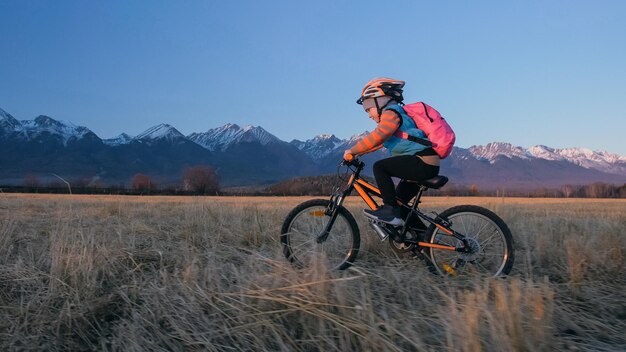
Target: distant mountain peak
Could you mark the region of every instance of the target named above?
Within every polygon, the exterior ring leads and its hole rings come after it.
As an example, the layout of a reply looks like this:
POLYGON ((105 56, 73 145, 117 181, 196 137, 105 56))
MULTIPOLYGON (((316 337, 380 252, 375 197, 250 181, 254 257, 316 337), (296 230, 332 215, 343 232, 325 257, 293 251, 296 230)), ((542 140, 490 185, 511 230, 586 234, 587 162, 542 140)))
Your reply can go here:
POLYGON ((57 120, 45 115, 41 115, 32 120, 25 120, 19 121, 3 110, 0 113, 0 129, 10 133, 23 140, 31 140, 37 138, 52 138, 66 145, 69 140, 79 140, 90 134, 92 138, 98 138, 94 133, 87 128, 82 126, 77 126, 71 123, 57 120))
POLYGON ((281 142, 281 140, 276 137, 259 126, 246 125, 243 129, 245 138, 248 138, 244 141, 257 141, 263 145, 266 145, 273 142, 281 142))
POLYGON ((0 109, 0 119, 9 119, 14 117, 9 114, 9 113, 5 111, 1 108, 0 109))
POLYGON ((168 124, 163 123, 149 128, 145 131, 133 138, 134 140, 145 141, 150 141, 163 140, 172 141, 175 139, 184 138, 186 137, 175 128, 168 124))
POLYGON ((313 140, 326 141, 334 141, 332 142, 338 141, 342 141, 333 134, 321 134, 314 137, 313 140))
POLYGON ((125 133, 121 133, 121 134, 115 137, 103 140, 103 143, 113 146, 122 145, 130 143, 133 139, 133 137, 125 133))
POLYGON ((502 156, 510 158, 515 157, 523 159, 527 159, 532 156, 528 151, 521 147, 515 146, 509 143, 499 142, 493 142, 483 146, 473 146, 469 148, 470 152, 477 158, 487 160, 493 163, 498 156, 502 156))
POLYGON ((239 130, 242 128, 238 125, 233 123, 228 123, 221 127, 223 129, 230 129, 239 130))
POLYGON ((293 140, 290 143, 310 156, 313 160, 319 160, 334 152, 338 149, 345 147, 347 142, 338 138, 332 134, 321 134, 305 141, 293 140))
POLYGON ((535 157, 547 160, 565 160, 565 158, 559 154, 557 150, 553 148, 542 145, 539 145, 528 148, 528 152, 535 157))
POLYGON ((5 111, 0 108, 0 128, 4 129, 8 129, 12 131, 16 129, 17 127, 21 125, 21 123, 11 115, 5 111))
POLYGON ((68 123, 63 123, 48 116, 44 115, 40 115, 34 119, 35 124, 41 127, 48 128, 62 128, 66 126, 72 127, 76 127, 72 124, 68 123))
POLYGON ((229 123, 223 126, 209 130, 203 133, 192 133, 187 138, 209 150, 214 151, 224 151, 234 144, 242 142, 257 142, 263 145, 275 142, 282 142, 278 138, 271 134, 261 127, 246 125, 243 128, 235 124, 229 123))

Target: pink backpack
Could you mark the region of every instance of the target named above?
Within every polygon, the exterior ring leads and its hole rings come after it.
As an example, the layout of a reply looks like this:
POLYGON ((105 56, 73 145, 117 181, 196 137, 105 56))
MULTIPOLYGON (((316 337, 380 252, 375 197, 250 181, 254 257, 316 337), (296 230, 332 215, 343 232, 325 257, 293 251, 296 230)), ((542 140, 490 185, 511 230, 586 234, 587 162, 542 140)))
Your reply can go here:
POLYGON ((436 153, 443 159, 450 155, 456 138, 455 134, 450 126, 437 110, 422 102, 418 102, 402 106, 408 116, 412 118, 418 129, 422 130, 426 135, 436 153))

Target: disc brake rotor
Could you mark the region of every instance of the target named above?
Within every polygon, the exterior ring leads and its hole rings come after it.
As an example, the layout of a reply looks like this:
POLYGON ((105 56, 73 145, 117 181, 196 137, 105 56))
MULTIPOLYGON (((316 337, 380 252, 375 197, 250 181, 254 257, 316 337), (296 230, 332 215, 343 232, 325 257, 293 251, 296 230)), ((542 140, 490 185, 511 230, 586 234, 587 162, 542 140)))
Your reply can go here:
POLYGON ((480 254, 481 248, 480 243, 474 238, 469 237, 467 238, 466 238, 468 245, 468 251, 466 252, 459 252, 459 258, 460 258, 466 262, 470 262, 476 260, 480 254))

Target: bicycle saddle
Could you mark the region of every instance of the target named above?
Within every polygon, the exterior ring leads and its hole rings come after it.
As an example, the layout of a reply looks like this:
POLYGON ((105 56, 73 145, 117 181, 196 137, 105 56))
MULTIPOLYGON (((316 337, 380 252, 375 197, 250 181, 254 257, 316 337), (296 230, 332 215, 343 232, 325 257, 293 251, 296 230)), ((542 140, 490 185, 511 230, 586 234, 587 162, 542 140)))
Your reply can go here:
POLYGON ((447 183, 449 179, 445 176, 441 175, 439 175, 432 178, 426 180, 418 181, 417 182, 417 183, 426 187, 434 189, 438 189, 442 187, 447 183))

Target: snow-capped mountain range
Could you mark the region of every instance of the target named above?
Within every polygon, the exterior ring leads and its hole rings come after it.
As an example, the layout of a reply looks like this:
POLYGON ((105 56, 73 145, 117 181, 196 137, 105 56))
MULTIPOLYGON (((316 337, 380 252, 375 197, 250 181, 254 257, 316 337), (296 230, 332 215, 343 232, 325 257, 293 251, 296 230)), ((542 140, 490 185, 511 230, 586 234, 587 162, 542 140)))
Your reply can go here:
POLYGON ((35 139, 45 133, 56 136, 65 146, 69 140, 78 140, 84 138, 88 133, 94 133, 85 127, 75 125, 69 122, 64 122, 55 120, 50 117, 43 115, 39 116, 33 120, 18 121, 0 108, 0 127, 6 131, 10 131, 27 139, 35 139))
MULTIPOLYGON (((605 151, 594 151, 584 148, 572 148, 558 149, 541 145, 525 148, 502 142, 495 142, 482 146, 472 146, 468 149, 472 156, 480 160, 486 160, 493 164, 500 155, 509 158, 531 159, 533 158, 556 161, 566 161, 590 169, 595 169, 614 174, 626 174, 626 157, 605 151)), ((110 145, 116 145, 127 144, 134 140, 141 140, 146 141, 164 139, 171 141, 177 138, 186 138, 211 151, 226 151, 230 146, 243 142, 257 142, 263 145, 283 142, 262 128, 249 125, 242 127, 230 123, 221 127, 210 129, 206 132, 200 133, 192 133, 186 137, 173 127, 167 124, 162 124, 152 127, 135 137, 131 137, 124 133, 112 139, 103 140, 110 145)), ((332 154, 345 151, 368 132, 364 132, 347 139, 339 139, 333 134, 325 134, 319 135, 305 141, 293 140, 289 143, 302 151, 315 160, 320 160, 332 154)))
POLYGON ((236 143, 247 142, 257 142, 264 146, 273 143, 281 142, 280 140, 262 128, 249 125, 240 128, 238 125, 229 123, 221 127, 210 129, 206 132, 202 133, 193 133, 186 137, 192 141, 211 151, 224 151, 236 143))
MULTIPOLYGON (((4 180, 16 180, 26 173, 61 171, 70 167, 77 175, 83 174, 122 182, 135 172, 153 172, 165 179, 179 177, 182 168, 201 162, 215 165, 227 179, 223 183, 265 183, 295 176, 321 174, 333 172, 344 151, 367 132, 343 140, 331 134, 319 135, 305 141, 294 140, 286 143, 260 127, 230 124, 185 136, 170 124, 154 125, 135 137, 125 133, 113 138, 101 139, 86 127, 56 120, 43 115, 31 120, 18 120, 0 108, 0 146, 5 152, 0 159, 0 184, 4 180)), ((452 154, 442 165, 442 174, 452 175, 458 183, 482 183, 489 185, 513 183, 527 186, 556 185, 560 183, 626 182, 626 157, 614 153, 578 148, 557 149, 541 145, 525 148, 506 143, 495 143, 467 148, 455 148, 452 154)), ((382 157, 383 153, 379 151, 367 156, 366 161, 370 167, 375 159, 382 157)))
POLYGON ((626 157, 604 151, 594 151, 584 148, 572 148, 558 149, 552 148, 542 145, 534 146, 527 149, 507 143, 490 143, 485 146, 473 146, 468 149, 474 157, 494 163, 499 155, 510 158, 530 159, 534 158, 552 161, 565 161, 590 169, 595 169, 609 173, 626 175, 626 157))
POLYGON ((294 140, 290 143, 310 156, 315 160, 320 160, 336 150, 342 149, 343 150, 347 149, 346 141, 342 140, 331 134, 322 134, 306 141, 294 140))

